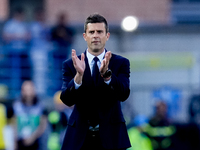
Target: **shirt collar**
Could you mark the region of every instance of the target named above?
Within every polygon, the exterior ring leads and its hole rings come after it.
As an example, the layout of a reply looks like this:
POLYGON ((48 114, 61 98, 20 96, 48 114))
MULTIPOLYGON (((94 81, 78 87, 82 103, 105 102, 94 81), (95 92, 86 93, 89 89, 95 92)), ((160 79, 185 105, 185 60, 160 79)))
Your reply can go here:
MULTIPOLYGON (((95 56, 88 52, 88 49, 86 52, 86 55, 88 59, 88 63, 91 64, 92 61, 95 56)), ((102 62, 103 59, 105 54, 105 49, 101 54, 97 56, 100 62, 102 62)))

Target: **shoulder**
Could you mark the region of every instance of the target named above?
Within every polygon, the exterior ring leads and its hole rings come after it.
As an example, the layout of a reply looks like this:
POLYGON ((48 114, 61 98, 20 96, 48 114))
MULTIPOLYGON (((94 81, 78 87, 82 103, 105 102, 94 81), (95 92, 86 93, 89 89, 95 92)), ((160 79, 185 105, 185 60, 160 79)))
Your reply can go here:
POLYGON ((17 99, 13 104, 13 106, 22 106, 22 104, 21 99, 17 99))
POLYGON ((65 60, 62 65, 62 71, 67 72, 65 71, 70 72, 75 72, 75 69, 73 63, 72 58, 68 58, 70 59, 65 60))
MULTIPOLYGON (((63 64, 68 65, 73 65, 73 62, 71 57, 63 61, 63 64)), ((81 59, 81 54, 76 56, 79 57, 77 58, 81 59)), ((86 59, 86 58, 85 57, 85 59, 86 59)))
POLYGON ((5 26, 8 25, 14 24, 16 22, 12 19, 9 20, 8 19, 5 23, 5 26))
POLYGON ((127 58, 123 56, 118 54, 112 53, 112 57, 114 57, 116 59, 127 59, 127 58))
POLYGON ((13 104, 13 108, 15 115, 16 115, 23 111, 23 105, 21 101, 20 100, 16 100, 13 104))
POLYGON ((113 62, 117 61, 118 62, 125 63, 129 64, 129 60, 125 57, 121 55, 112 53, 111 62, 113 61, 113 62))
POLYGON ((63 61, 63 65, 73 65, 73 63, 72 58, 69 58, 63 61))
POLYGON ((14 24, 13 20, 9 20, 5 22, 3 29, 4 31, 10 29, 14 24))

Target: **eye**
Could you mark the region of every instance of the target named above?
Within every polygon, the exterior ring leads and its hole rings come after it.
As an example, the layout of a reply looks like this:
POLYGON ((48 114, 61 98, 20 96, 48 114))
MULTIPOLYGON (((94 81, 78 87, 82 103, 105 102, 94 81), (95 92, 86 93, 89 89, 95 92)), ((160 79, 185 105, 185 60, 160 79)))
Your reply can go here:
POLYGON ((94 31, 89 31, 90 34, 94 34, 94 31))
POLYGON ((96 32, 98 32, 100 34, 104 32, 101 30, 96 32))

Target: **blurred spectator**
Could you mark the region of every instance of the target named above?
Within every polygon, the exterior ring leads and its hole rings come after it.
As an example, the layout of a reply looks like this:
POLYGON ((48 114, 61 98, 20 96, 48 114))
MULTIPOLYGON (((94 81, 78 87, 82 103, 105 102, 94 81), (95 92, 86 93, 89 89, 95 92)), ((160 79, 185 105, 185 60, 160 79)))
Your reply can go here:
POLYGON ((51 53, 50 59, 50 65, 53 69, 51 70, 54 71, 50 74, 52 74, 51 80, 54 78, 57 83, 53 83, 53 84, 55 91, 60 90, 60 88, 62 84, 62 72, 60 71, 55 72, 55 70, 61 70, 62 68, 62 64, 65 59, 69 58, 69 56, 71 53, 71 48, 73 41, 74 32, 73 28, 71 28, 68 22, 67 14, 63 13, 59 13, 57 17, 57 21, 55 25, 51 28, 50 34, 51 36, 51 40, 53 44, 53 49, 51 53))
POLYGON ((172 140, 174 133, 175 135, 176 130, 175 126, 172 125, 168 118, 167 113, 168 110, 167 105, 164 101, 159 101, 156 103, 155 110, 155 115, 151 118, 150 118, 149 122, 145 128, 145 131, 151 140, 152 144, 154 150, 170 150, 173 146, 173 140, 172 140))
POLYGON ((41 8, 36 8, 34 14, 34 20, 30 25, 31 41, 30 54, 32 62, 33 72, 32 78, 35 84, 36 88, 36 92, 41 95, 42 95, 46 94, 47 86, 47 79, 48 61, 49 41, 49 30, 47 25, 45 21, 45 17, 44 10, 41 8))
POLYGON ((71 46, 73 42, 74 30, 70 27, 69 26, 67 16, 65 13, 60 13, 58 16, 57 20, 57 24, 52 28, 51 33, 51 39, 54 43, 55 47, 55 50, 53 56, 57 63, 55 64, 57 65, 56 67, 62 66, 62 62, 69 57, 70 51, 71 53, 71 46))
POLYGON ((148 119, 145 117, 147 116, 139 115, 135 117, 134 118, 134 126, 128 129, 128 132, 131 144, 132 147, 128 148, 128 150, 153 150, 153 148, 150 140, 146 134, 145 134, 143 130, 143 125, 144 127, 147 123, 148 119))
POLYGON ((14 53, 26 52, 27 48, 27 45, 30 39, 30 38, 27 26, 24 20, 25 14, 24 9, 20 7, 21 8, 16 8, 14 11, 13 17, 6 22, 3 29, 3 39, 5 43, 6 45, 7 43, 8 50, 13 52, 14 53))
POLYGON ((37 150, 40 148, 39 139, 44 132, 46 128, 47 122, 47 118, 45 114, 44 108, 39 100, 36 95, 33 83, 32 81, 24 81, 21 88, 21 97, 15 102, 13 106, 16 123, 16 148, 19 150, 26 150, 28 149, 33 150, 37 150))
POLYGON ((30 65, 28 54, 28 46, 30 39, 30 37, 27 26, 24 20, 25 14, 24 9, 20 7, 20 8, 15 9, 14 12, 13 17, 6 22, 3 28, 3 40, 5 47, 5 51, 4 53, 8 55, 10 58, 9 64, 11 65, 11 70, 9 76, 11 76, 12 81, 11 82, 12 86, 11 88, 20 90, 20 87, 22 79, 30 79, 31 73, 30 71, 26 71, 27 67, 31 66, 30 65), (26 70, 25 71, 25 72, 22 71, 26 70))
POLYGON ((66 128, 68 120, 68 117, 66 113, 66 110, 68 110, 68 107, 65 105, 63 103, 60 99, 60 97, 61 91, 59 91, 55 93, 54 98, 54 102, 55 110, 51 111, 48 116, 48 118, 51 128, 51 133, 48 140, 48 149, 51 150, 60 150, 62 142, 63 142, 65 128, 66 128))

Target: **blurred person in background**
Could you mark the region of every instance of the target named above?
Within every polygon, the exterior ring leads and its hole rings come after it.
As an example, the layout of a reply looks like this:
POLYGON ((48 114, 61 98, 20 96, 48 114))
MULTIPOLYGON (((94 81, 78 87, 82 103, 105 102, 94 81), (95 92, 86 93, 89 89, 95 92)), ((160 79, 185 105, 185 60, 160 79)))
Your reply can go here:
POLYGON ((50 37, 49 32, 49 28, 47 24, 46 25, 45 14, 43 8, 36 8, 34 12, 34 19, 30 24, 30 34, 31 38, 30 47, 30 54, 32 62, 33 72, 32 77, 34 84, 35 82, 36 91, 38 94, 43 96, 46 94, 48 85, 46 81, 47 81, 48 60, 48 53, 50 50, 50 43, 49 39, 50 37))
POLYGON ((3 32, 2 39, 3 37, 4 47, 4 53, 8 55, 10 59, 8 64, 11 64, 11 68, 10 75, 12 80, 11 84, 11 88, 20 90, 20 86, 22 82, 22 80, 30 79, 31 73, 31 71, 22 72, 25 70, 29 67, 30 67, 29 53, 28 48, 30 40, 30 36, 27 25, 25 21, 25 12, 23 8, 19 7, 14 10, 14 12, 12 18, 11 18, 4 24, 2 34, 3 32))
POLYGON ((57 17, 57 22, 55 26, 51 29, 51 39, 54 44, 55 50, 53 52, 53 56, 54 62, 56 66, 54 66, 60 68, 62 67, 62 63, 65 59, 69 58, 70 52, 71 52, 71 48, 73 41, 74 33, 74 29, 71 28, 68 23, 68 18, 67 14, 63 13, 59 13, 59 15, 57 17))
POLYGON ((7 97, 8 95, 8 89, 6 85, 1 85, 0 83, 0 150, 14 150, 14 138, 13 119, 13 112, 12 101, 7 97))
POLYGON ((155 113, 153 117, 151 117, 148 123, 145 127, 144 130, 148 136, 151 140, 152 145, 154 150, 171 150, 173 147, 173 136, 176 132, 176 128, 175 127, 170 121, 167 115, 168 110, 167 105, 164 101, 160 100, 161 101, 156 102, 155 107, 155 113))
POLYGON ((50 135, 48 139, 48 149, 51 150, 59 150, 61 149, 61 145, 63 141, 64 137, 64 132, 66 128, 68 120, 68 117, 66 113, 65 112, 68 108, 60 99, 60 97, 61 91, 59 91, 54 94, 54 106, 55 106, 54 110, 50 112, 48 116, 48 120, 50 125, 50 135))
POLYGON ((133 122, 133 126, 128 129, 128 132, 131 144, 132 147, 128 148, 128 150, 153 150, 153 148, 151 142, 151 141, 144 131, 143 127, 148 123, 148 120, 146 116, 142 115, 137 115, 136 117, 135 115, 133 122))
POLYGON ((57 20, 55 25, 51 28, 50 33, 50 38, 53 45, 53 49, 51 49, 50 57, 49 58, 51 59, 49 65, 50 63, 50 67, 52 67, 52 76, 49 78, 54 78, 57 83, 52 83, 52 84, 54 87, 55 91, 60 90, 60 86, 62 85, 62 72, 56 71, 55 73, 55 70, 61 70, 62 68, 62 62, 69 57, 69 55, 71 50, 72 42, 73 44, 74 30, 69 25, 68 21, 67 14, 63 12, 60 12, 57 17, 56 20, 57 20))
POLYGON ((47 123, 47 119, 44 107, 43 106, 39 100, 35 92, 34 85, 32 81, 24 81, 21 88, 21 96, 13 105, 15 120, 16 129, 15 133, 16 143, 16 149, 19 150, 26 150, 28 149, 33 150, 37 150, 40 148, 39 139, 45 131, 47 123))
POLYGON ((9 52, 18 53, 26 53, 27 51, 27 44, 29 43, 30 37, 28 30, 27 24, 25 22, 25 12, 23 8, 21 7, 19 7, 14 10, 12 18, 8 20, 5 24, 3 28, 3 39, 5 43, 7 46, 9 52))
POLYGON ((75 106, 69 119, 67 128, 66 129, 65 137, 62 146, 61 150, 124 150, 131 146, 128 135, 125 120, 121 108, 121 103, 128 99, 130 92, 130 63, 128 59, 119 55, 117 55, 105 49, 105 45, 110 36, 108 25, 106 19, 99 14, 91 14, 85 21, 83 37, 87 43, 87 48, 84 53, 78 56, 76 54, 76 50, 72 49, 72 58, 63 62, 63 82, 61 96, 62 102, 68 106, 75 106))

